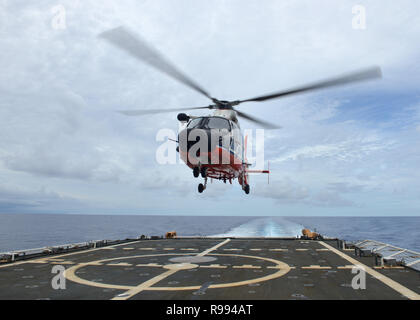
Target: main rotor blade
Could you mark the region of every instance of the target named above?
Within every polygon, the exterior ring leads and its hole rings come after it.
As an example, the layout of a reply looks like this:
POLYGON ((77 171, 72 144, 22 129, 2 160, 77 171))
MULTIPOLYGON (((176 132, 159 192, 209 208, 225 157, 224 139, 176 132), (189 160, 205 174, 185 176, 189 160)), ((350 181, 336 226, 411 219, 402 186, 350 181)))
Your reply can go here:
POLYGON ((98 36, 105 39, 117 47, 127 52, 136 58, 154 67, 160 71, 177 80, 210 99, 213 100, 210 94, 189 78, 180 71, 168 61, 157 51, 150 46, 136 35, 130 32, 121 26, 102 33, 98 36))
POLYGON ((338 77, 314 83, 304 86, 295 88, 288 90, 257 97, 249 99, 237 101, 236 100, 237 104, 245 102, 260 102, 285 96, 319 89, 336 86, 343 85, 355 82, 363 81, 382 77, 382 73, 380 67, 374 67, 338 77))
POLYGON ((278 129, 282 128, 282 127, 256 118, 245 113, 235 110, 238 116, 263 126, 264 128, 269 129, 278 129))
POLYGON ((202 109, 213 109, 213 106, 208 106, 204 107, 199 107, 185 108, 165 109, 156 109, 136 110, 125 110, 117 111, 120 113, 129 116, 139 116, 153 114, 165 113, 177 111, 195 110, 202 109))

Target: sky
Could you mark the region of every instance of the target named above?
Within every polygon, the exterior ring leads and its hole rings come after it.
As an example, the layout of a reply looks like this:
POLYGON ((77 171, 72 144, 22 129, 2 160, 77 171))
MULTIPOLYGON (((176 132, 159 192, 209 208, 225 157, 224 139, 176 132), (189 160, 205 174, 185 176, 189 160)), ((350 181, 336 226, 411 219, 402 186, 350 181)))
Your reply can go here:
MULTIPOLYGON (((418 40, 420 3, 414 1, 256 0, 171 1, 167 0, 108 1, 80 0, 1 0, 0 5, 0 179, 0 213, 155 214, 171 215, 400 216, 420 216, 420 44, 418 40), (200 195, 197 190, 198 179, 193 178, 191 170, 181 162, 163 165, 156 162, 156 150, 162 143, 155 139, 160 129, 178 130, 177 112, 139 118, 124 116, 114 111, 121 110, 205 106, 210 103, 206 98, 111 46, 97 36, 102 32, 122 25, 140 35, 214 96, 225 100, 243 99, 304 84, 372 66, 381 66, 384 79, 313 92, 266 102, 244 104, 240 110, 281 125, 282 130, 265 130, 264 161, 270 161, 270 184, 265 175, 251 177, 251 194, 245 195, 236 181, 231 185, 215 181, 200 195), (365 9, 365 28, 354 28, 356 5, 365 9)), ((259 128, 244 120, 240 127, 254 130, 259 128)), ((207 115, 207 111, 197 111, 194 115, 207 115)))

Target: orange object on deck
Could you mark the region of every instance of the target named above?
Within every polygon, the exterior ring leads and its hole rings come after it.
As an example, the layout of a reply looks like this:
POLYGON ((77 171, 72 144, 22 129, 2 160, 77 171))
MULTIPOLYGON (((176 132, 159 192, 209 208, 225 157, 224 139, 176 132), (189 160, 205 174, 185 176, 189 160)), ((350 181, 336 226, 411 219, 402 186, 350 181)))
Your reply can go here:
POLYGON ((176 231, 170 231, 172 232, 167 232, 165 236, 167 239, 175 238, 177 235, 176 231))
POLYGON ((302 233, 305 238, 311 239, 315 239, 319 237, 320 235, 318 233, 314 232, 312 232, 308 229, 304 229, 303 228, 302 233))

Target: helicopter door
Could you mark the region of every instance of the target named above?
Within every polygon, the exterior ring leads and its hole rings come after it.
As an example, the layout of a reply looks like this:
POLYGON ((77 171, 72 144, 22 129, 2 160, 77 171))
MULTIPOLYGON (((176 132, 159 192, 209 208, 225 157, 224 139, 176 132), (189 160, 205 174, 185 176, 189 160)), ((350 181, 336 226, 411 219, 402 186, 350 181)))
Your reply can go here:
POLYGON ((236 157, 240 159, 242 158, 242 153, 241 148, 242 150, 241 141, 241 135, 239 127, 233 122, 231 122, 232 126, 232 134, 231 149, 235 154, 236 157))

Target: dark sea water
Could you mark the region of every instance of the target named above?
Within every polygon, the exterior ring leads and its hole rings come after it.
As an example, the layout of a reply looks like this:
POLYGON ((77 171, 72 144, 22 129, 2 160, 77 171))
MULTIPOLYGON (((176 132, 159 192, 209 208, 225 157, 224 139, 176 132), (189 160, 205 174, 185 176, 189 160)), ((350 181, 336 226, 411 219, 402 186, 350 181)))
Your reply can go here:
POLYGON ((0 214, 0 252, 80 242, 92 240, 133 238, 142 235, 163 235, 166 231, 176 230, 179 236, 263 236, 271 237, 294 236, 300 235, 303 228, 315 229, 325 236, 336 237, 347 240, 358 240, 371 239, 391 244, 420 252, 420 217, 242 217, 148 216, 92 215, 27 214, 0 214))

